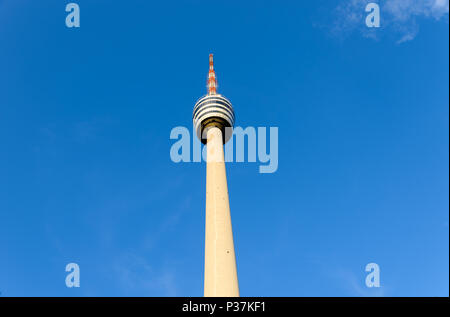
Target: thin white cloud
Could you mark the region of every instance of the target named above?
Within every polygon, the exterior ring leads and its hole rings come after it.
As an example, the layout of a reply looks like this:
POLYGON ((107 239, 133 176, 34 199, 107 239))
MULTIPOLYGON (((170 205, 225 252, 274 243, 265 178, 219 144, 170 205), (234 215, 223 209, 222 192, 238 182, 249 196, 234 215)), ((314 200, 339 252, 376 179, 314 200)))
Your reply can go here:
POLYGON ((448 22, 449 6, 449 0, 382 0, 378 1, 372 0, 344 0, 335 10, 335 16, 332 27, 332 33, 340 37, 344 37, 349 34, 356 31, 360 33, 364 36, 376 39, 385 34, 394 34, 397 38, 397 43, 401 43, 409 41, 415 38, 419 30, 419 18, 426 18, 438 21, 446 19, 448 22), (378 3, 380 7, 381 28, 368 28, 365 24, 365 19, 368 13, 365 12, 365 6, 371 2, 378 3))
POLYGON ((383 12, 391 17, 395 21, 403 22, 407 22, 411 19, 418 16, 432 17, 438 20, 444 16, 444 15, 449 13, 449 0, 387 0, 382 8, 383 12))
POLYGON ((352 294, 350 296, 365 297, 386 297, 386 287, 384 283, 382 279, 381 287, 377 288, 369 288, 364 285, 366 274, 358 274, 358 275, 353 272, 346 269, 342 269, 336 268, 336 271, 334 272, 336 279, 342 283, 342 287, 352 294))
POLYGON ((151 266, 145 258, 134 253, 128 253, 130 252, 121 254, 114 262, 113 267, 114 277, 116 277, 119 284, 125 293, 140 293, 144 296, 152 295, 153 296, 175 296, 177 295, 177 290, 175 272, 167 268, 165 268, 158 270, 151 266))
POLYGON ((403 43, 404 42, 410 41, 410 40, 414 39, 415 35, 416 34, 411 33, 407 33, 409 34, 406 34, 400 38, 397 42, 399 44, 403 43))

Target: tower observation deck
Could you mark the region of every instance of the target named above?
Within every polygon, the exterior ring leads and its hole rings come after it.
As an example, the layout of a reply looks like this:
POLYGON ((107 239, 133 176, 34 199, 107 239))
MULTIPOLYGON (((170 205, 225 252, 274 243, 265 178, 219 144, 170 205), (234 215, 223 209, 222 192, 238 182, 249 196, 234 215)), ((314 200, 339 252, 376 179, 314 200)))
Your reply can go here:
MULTIPOLYGON (((217 93, 217 81, 214 69, 213 60, 213 56, 211 53, 209 58, 210 62, 207 84, 208 93, 199 99, 194 106, 193 117, 193 122, 198 138, 206 145, 206 138, 204 132, 206 127, 212 124, 220 128, 224 136, 226 127, 232 128, 234 126, 235 116, 231 102, 224 96, 217 93)), ((231 129, 228 129, 227 138, 224 138, 224 144, 231 136, 231 129)))

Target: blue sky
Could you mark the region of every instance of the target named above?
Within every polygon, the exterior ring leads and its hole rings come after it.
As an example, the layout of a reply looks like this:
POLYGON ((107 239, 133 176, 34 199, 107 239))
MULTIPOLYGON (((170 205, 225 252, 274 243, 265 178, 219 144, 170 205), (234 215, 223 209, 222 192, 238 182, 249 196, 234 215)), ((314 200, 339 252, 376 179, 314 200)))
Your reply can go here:
POLYGON ((370 30, 364 25, 366 0, 333 1, 129 1, 80 0, 81 28, 65 27, 65 1, 0 0, 0 296, 203 296, 205 163, 173 163, 170 159, 170 130, 177 126, 191 127, 192 106, 205 91, 209 52, 214 54, 220 92, 232 100, 236 114, 236 126, 279 127, 279 164, 276 174, 259 174, 257 163, 229 163, 227 173, 241 296, 449 296, 449 45, 448 0, 380 1, 382 27, 370 30), (380 266, 381 288, 371 290, 365 286, 365 266, 372 261, 380 266), (67 288, 65 266, 72 261, 80 265, 81 288, 67 288))

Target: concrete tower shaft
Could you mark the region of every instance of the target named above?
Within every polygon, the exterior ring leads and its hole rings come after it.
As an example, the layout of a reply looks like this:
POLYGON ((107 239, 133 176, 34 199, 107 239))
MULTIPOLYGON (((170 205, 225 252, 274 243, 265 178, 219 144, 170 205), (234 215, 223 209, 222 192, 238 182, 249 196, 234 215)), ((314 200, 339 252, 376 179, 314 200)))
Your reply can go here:
POLYGON ((207 130, 207 169, 206 192, 205 246, 205 266, 204 289, 204 296, 213 297, 235 297, 239 296, 239 291, 234 246, 229 201, 225 164, 224 159, 222 130, 217 127, 211 125, 207 130))

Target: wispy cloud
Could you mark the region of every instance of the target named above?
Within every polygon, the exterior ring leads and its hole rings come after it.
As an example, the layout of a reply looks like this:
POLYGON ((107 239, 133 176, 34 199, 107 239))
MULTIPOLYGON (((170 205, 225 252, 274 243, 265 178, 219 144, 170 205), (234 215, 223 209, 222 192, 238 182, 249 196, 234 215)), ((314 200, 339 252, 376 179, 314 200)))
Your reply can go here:
POLYGON ((444 16, 444 15, 449 13, 449 0, 387 0, 382 8, 384 13, 389 15, 392 20, 400 22, 405 22, 409 21, 413 18, 419 16, 432 17, 438 20, 444 16))
MULTIPOLYGON (((170 256, 156 256, 162 242, 182 223, 184 215, 190 211, 192 198, 186 194, 172 209, 167 209, 167 216, 158 219, 155 226, 148 227, 148 232, 142 232, 141 239, 135 241, 133 248, 126 251, 121 247, 117 247, 120 237, 120 232, 123 228, 123 216, 122 212, 114 217, 105 217, 103 210, 99 219, 108 218, 108 222, 103 221, 103 225, 98 230, 100 234, 102 249, 108 249, 108 255, 115 252, 116 256, 108 261, 105 260, 106 270, 120 288, 123 295, 130 296, 178 296, 180 290, 177 284, 178 264, 173 262, 170 256)), ((133 196, 117 197, 111 200, 111 204, 107 204, 104 210, 109 211, 114 210, 115 206, 129 206, 131 210, 143 205, 147 206, 149 202, 153 203, 166 198, 175 189, 182 184, 182 176, 178 179, 171 179, 168 183, 162 182, 160 189, 153 192, 153 196, 146 195, 146 199, 138 199, 133 196), (130 205, 129 201, 136 202, 130 205)), ((128 218, 132 212, 128 211, 128 218)))
POLYGON ((367 297, 382 297, 386 296, 386 287, 382 282, 382 286, 378 288, 369 288, 365 286, 365 274, 360 274, 358 275, 351 271, 347 269, 342 269, 337 268, 334 273, 334 277, 342 284, 343 288, 347 290, 352 296, 367 297))
POLYGON ((380 1, 368 0, 347 0, 342 2, 334 9, 334 17, 331 28, 331 33, 339 37, 344 37, 353 32, 359 32, 362 36, 377 39, 381 36, 386 34, 394 34, 397 43, 401 43, 409 41, 415 38, 419 30, 419 19, 432 19, 437 21, 446 19, 448 22, 449 6, 449 0, 384 0, 380 1), (368 13, 365 12, 365 6, 371 2, 379 3, 380 8, 381 28, 368 28, 365 24, 365 19, 368 13))
POLYGON ((123 289, 124 293, 129 294, 133 294, 137 293, 143 296, 177 296, 177 290, 175 272, 166 268, 162 269, 157 269, 152 266, 142 257, 133 253, 125 253, 116 259, 113 269, 119 283, 123 289))

